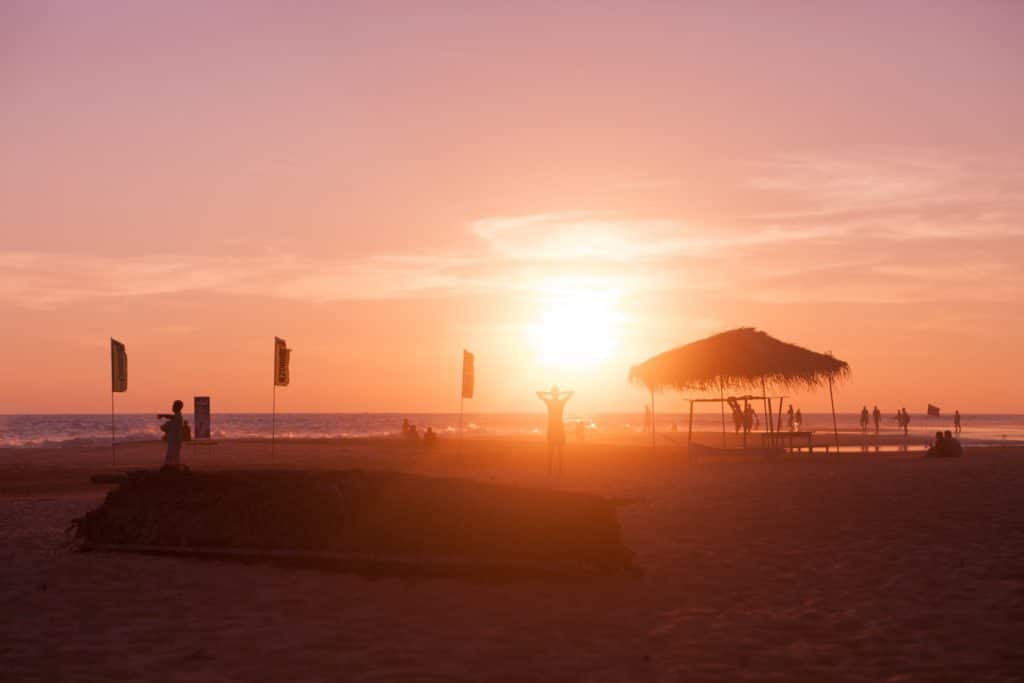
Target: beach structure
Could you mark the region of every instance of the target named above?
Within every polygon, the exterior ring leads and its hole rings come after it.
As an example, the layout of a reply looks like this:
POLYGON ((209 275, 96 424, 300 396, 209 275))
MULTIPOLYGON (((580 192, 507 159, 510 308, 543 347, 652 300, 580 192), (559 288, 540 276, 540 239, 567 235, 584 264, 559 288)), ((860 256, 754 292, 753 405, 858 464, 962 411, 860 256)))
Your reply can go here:
MULTIPOLYGON (((755 328, 737 328, 664 352, 630 368, 629 381, 648 387, 654 404, 654 392, 667 389, 709 391, 718 390, 719 398, 690 398, 688 443, 692 442, 693 404, 699 402, 718 402, 722 404, 722 439, 725 448, 725 389, 760 389, 762 394, 742 397, 746 400, 756 399, 763 401, 766 431, 769 435, 778 430, 772 423, 773 412, 771 402, 772 398, 780 398, 778 411, 781 426, 782 397, 769 397, 768 386, 815 388, 827 383, 829 387, 836 444, 838 450, 838 434, 832 386, 835 380, 847 377, 850 371, 849 365, 828 353, 820 353, 781 341, 755 328)), ((652 429, 652 447, 654 442, 654 433, 652 429)))
POLYGON ((626 502, 590 494, 385 471, 357 470, 236 470, 232 471, 138 471, 119 476, 93 478, 98 483, 118 483, 101 505, 74 522, 82 550, 262 561, 325 567, 374 575, 401 574, 454 574, 571 575, 631 571, 633 555, 623 542, 617 509, 626 502))

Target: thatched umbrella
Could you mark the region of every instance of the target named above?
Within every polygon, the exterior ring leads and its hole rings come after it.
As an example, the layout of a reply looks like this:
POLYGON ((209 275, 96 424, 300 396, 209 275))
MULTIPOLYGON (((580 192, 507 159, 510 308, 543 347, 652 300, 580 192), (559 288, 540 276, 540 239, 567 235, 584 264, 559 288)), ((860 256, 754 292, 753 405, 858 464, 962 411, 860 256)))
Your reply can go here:
MULTIPOLYGON (((814 352, 796 345, 783 342, 753 328, 740 328, 712 336, 657 355, 638 365, 632 366, 629 372, 630 381, 646 386, 652 393, 667 388, 682 390, 689 389, 705 390, 717 387, 724 396, 724 387, 753 387, 760 384, 763 390, 767 381, 788 386, 814 387, 827 382, 831 391, 833 379, 846 377, 850 371, 849 364, 830 355, 814 352)), ((833 399, 832 406, 834 428, 838 449, 838 433, 833 399)), ((724 435, 724 410, 723 406, 723 439, 724 435)))

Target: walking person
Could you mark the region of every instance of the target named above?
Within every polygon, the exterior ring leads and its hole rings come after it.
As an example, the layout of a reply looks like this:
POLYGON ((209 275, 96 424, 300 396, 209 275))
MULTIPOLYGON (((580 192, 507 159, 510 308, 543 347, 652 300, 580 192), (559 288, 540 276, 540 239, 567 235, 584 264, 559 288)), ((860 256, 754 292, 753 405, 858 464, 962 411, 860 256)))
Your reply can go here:
POLYGON ((864 405, 860 414, 860 421, 859 419, 862 435, 867 433, 870 417, 869 413, 867 409, 866 405, 864 405))
POLYGON ((882 414, 880 410, 876 404, 872 412, 872 416, 874 421, 875 431, 875 436, 879 435, 880 431, 880 425, 882 414))
POLYGON ((549 477, 552 472, 554 454, 557 450, 560 476, 562 472, 563 451, 565 442, 564 420, 563 415, 565 403, 574 395, 573 391, 560 392, 558 386, 554 384, 549 392, 540 391, 536 392, 538 398, 546 404, 548 412, 548 425, 547 430, 549 465, 549 477))
POLYGON ((961 416, 958 409, 954 412, 954 430, 956 434, 960 434, 962 432, 961 421, 961 416))
POLYGON ((184 421, 182 411, 184 403, 180 400, 175 400, 172 405, 172 414, 158 414, 156 418, 166 420, 160 427, 163 432, 167 445, 163 469, 176 469, 180 467, 180 451, 184 428, 184 421))
POLYGON ((910 416, 906 409, 902 407, 902 427, 904 432, 904 436, 908 436, 909 424, 911 420, 910 416))

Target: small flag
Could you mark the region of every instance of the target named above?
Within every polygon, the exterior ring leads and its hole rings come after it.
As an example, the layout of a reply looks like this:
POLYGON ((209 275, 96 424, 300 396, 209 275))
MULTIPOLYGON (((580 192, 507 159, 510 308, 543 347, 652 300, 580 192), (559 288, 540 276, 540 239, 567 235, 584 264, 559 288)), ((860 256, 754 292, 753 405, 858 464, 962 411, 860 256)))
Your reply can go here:
POLYGON ((474 354, 464 350, 463 357, 462 388, 462 398, 472 398, 474 391, 475 374, 474 361, 474 354))
POLYGON ((927 415, 930 417, 940 417, 940 408, 936 406, 929 403, 927 407, 927 415))
POLYGON ((274 386, 288 386, 290 379, 290 357, 291 349, 287 348, 286 341, 280 338, 275 337, 274 364, 274 386))
POLYGON ((124 344, 112 338, 111 339, 111 362, 112 392, 125 392, 127 389, 127 359, 126 348, 124 344))

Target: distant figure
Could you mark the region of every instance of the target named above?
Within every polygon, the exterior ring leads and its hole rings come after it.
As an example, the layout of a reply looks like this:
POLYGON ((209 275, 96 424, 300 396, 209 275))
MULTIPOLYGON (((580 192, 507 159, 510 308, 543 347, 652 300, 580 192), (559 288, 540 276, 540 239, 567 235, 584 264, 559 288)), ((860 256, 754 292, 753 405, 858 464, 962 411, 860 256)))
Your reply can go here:
POLYGON ((787 411, 787 422, 788 430, 791 432, 795 431, 795 421, 794 410, 792 404, 790 404, 787 411))
POLYGON ((905 408, 902 408, 902 425, 905 437, 908 433, 909 426, 911 419, 909 414, 905 408))
POLYGON ((748 403, 744 409, 743 418, 743 425, 744 433, 748 433, 755 428, 756 413, 750 404, 748 403))
POLYGON ((961 416, 957 408, 954 414, 954 430, 956 434, 960 434, 962 432, 961 423, 961 416))
POLYGON ((651 427, 651 411, 649 405, 645 405, 645 411, 643 431, 646 432, 650 431, 651 427))
POLYGON ((577 421, 575 429, 576 436, 577 442, 581 444, 584 442, 585 434, 585 429, 584 425, 582 421, 577 421))
POLYGON ((404 418, 402 423, 401 432, 403 436, 407 436, 410 426, 409 420, 406 418, 404 418))
POLYGON ((431 427, 428 426, 423 436, 423 445, 424 449, 429 450, 433 448, 436 444, 436 434, 431 427))
POLYGON ((872 416, 874 421, 875 429, 875 434, 879 436, 880 430, 880 425, 882 414, 880 410, 876 404, 872 412, 872 416))
POLYGON ((801 431, 803 422, 802 413, 800 409, 797 409, 794 416, 796 429, 797 431, 801 431))
POLYGON ((737 399, 733 397, 729 397, 727 401, 732 411, 732 418, 733 420, 735 433, 738 433, 743 426, 744 422, 744 412, 740 407, 737 399))
MULTIPOLYGON (((574 395, 574 391, 560 392, 557 385, 553 385, 549 392, 536 391, 537 397, 546 404, 548 411, 548 426, 547 430, 549 463, 549 477, 552 471, 554 453, 557 449, 559 464, 559 475, 562 470, 562 458, 565 439, 563 416, 564 407, 568 400, 574 395)), ((649 419, 649 407, 648 409, 648 421, 649 419)))
POLYGON ((411 423, 405 431, 405 438, 409 441, 414 443, 419 441, 419 436, 417 426, 411 423))
POLYGON ((163 469, 176 469, 180 467, 180 451, 184 428, 184 420, 181 412, 184 404, 181 400, 175 400, 172 405, 172 414, 158 414, 156 418, 166 420, 160 427, 164 433, 167 446, 163 469))
POLYGON ((866 405, 864 405, 860 414, 860 425, 862 433, 866 434, 867 433, 870 417, 869 413, 867 409, 866 405))
POLYGON ((935 441, 926 453, 926 457, 960 457, 964 454, 962 447, 958 440, 954 438, 949 430, 942 432, 936 432, 935 441))

